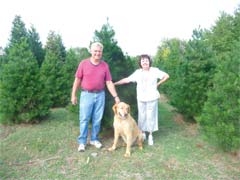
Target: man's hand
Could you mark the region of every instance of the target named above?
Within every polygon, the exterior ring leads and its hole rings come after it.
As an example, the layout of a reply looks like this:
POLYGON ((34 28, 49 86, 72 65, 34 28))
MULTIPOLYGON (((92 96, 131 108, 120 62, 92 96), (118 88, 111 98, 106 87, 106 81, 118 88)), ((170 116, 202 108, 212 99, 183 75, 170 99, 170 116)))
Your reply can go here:
POLYGON ((72 104, 75 105, 77 104, 77 100, 76 96, 72 96, 71 101, 72 104))
POLYGON ((120 98, 118 97, 119 96, 115 97, 115 102, 117 105, 120 101, 120 98))

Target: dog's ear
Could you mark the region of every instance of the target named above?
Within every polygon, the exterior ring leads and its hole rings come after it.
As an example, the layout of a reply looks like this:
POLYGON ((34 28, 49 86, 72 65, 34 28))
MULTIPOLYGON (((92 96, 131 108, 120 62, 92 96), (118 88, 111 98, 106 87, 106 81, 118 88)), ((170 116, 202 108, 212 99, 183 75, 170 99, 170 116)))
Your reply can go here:
POLYGON ((116 102, 112 107, 112 109, 114 113, 115 114, 116 114, 117 104, 116 102))

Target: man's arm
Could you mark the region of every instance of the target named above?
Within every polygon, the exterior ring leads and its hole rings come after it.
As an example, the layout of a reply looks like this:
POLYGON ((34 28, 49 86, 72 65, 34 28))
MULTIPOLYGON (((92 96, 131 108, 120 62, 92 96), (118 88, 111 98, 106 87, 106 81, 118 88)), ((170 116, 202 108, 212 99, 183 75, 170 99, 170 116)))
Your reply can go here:
POLYGON ((108 90, 114 98, 115 102, 118 103, 120 102, 120 98, 119 98, 114 85, 112 81, 106 81, 106 85, 108 89, 108 90))
POLYGON ((75 78, 72 88, 71 99, 71 103, 74 105, 78 104, 77 103, 77 92, 80 86, 81 80, 82 79, 76 78, 75 78))

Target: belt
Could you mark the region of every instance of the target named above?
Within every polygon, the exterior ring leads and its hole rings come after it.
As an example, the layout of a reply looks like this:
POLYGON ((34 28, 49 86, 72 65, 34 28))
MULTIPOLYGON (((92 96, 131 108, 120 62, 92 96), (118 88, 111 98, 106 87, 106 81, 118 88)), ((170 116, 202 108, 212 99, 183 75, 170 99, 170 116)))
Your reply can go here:
POLYGON ((90 93, 99 93, 103 91, 104 90, 88 90, 82 89, 82 91, 90 93))

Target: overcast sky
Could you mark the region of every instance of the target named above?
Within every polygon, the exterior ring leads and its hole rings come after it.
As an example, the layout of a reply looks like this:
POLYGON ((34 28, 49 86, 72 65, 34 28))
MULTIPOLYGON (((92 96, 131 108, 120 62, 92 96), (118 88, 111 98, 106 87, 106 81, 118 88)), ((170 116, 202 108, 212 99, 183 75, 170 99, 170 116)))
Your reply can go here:
POLYGON ((220 15, 220 12, 225 12, 232 15, 240 3, 240 0, 47 0, 37 0, 4 0, 0 1, 0 47, 6 47, 12 28, 12 23, 15 15, 20 15, 27 28, 33 25, 39 34, 41 42, 44 46, 49 32, 54 31, 60 35, 66 48, 75 47, 88 47, 89 43, 93 38, 95 30, 100 30, 103 24, 107 22, 108 17, 109 21, 115 32, 115 38, 123 52, 133 56, 145 53, 155 55, 158 46, 164 38, 172 38, 176 37, 182 39, 191 39, 192 31, 199 27, 209 29, 213 26, 220 15))

